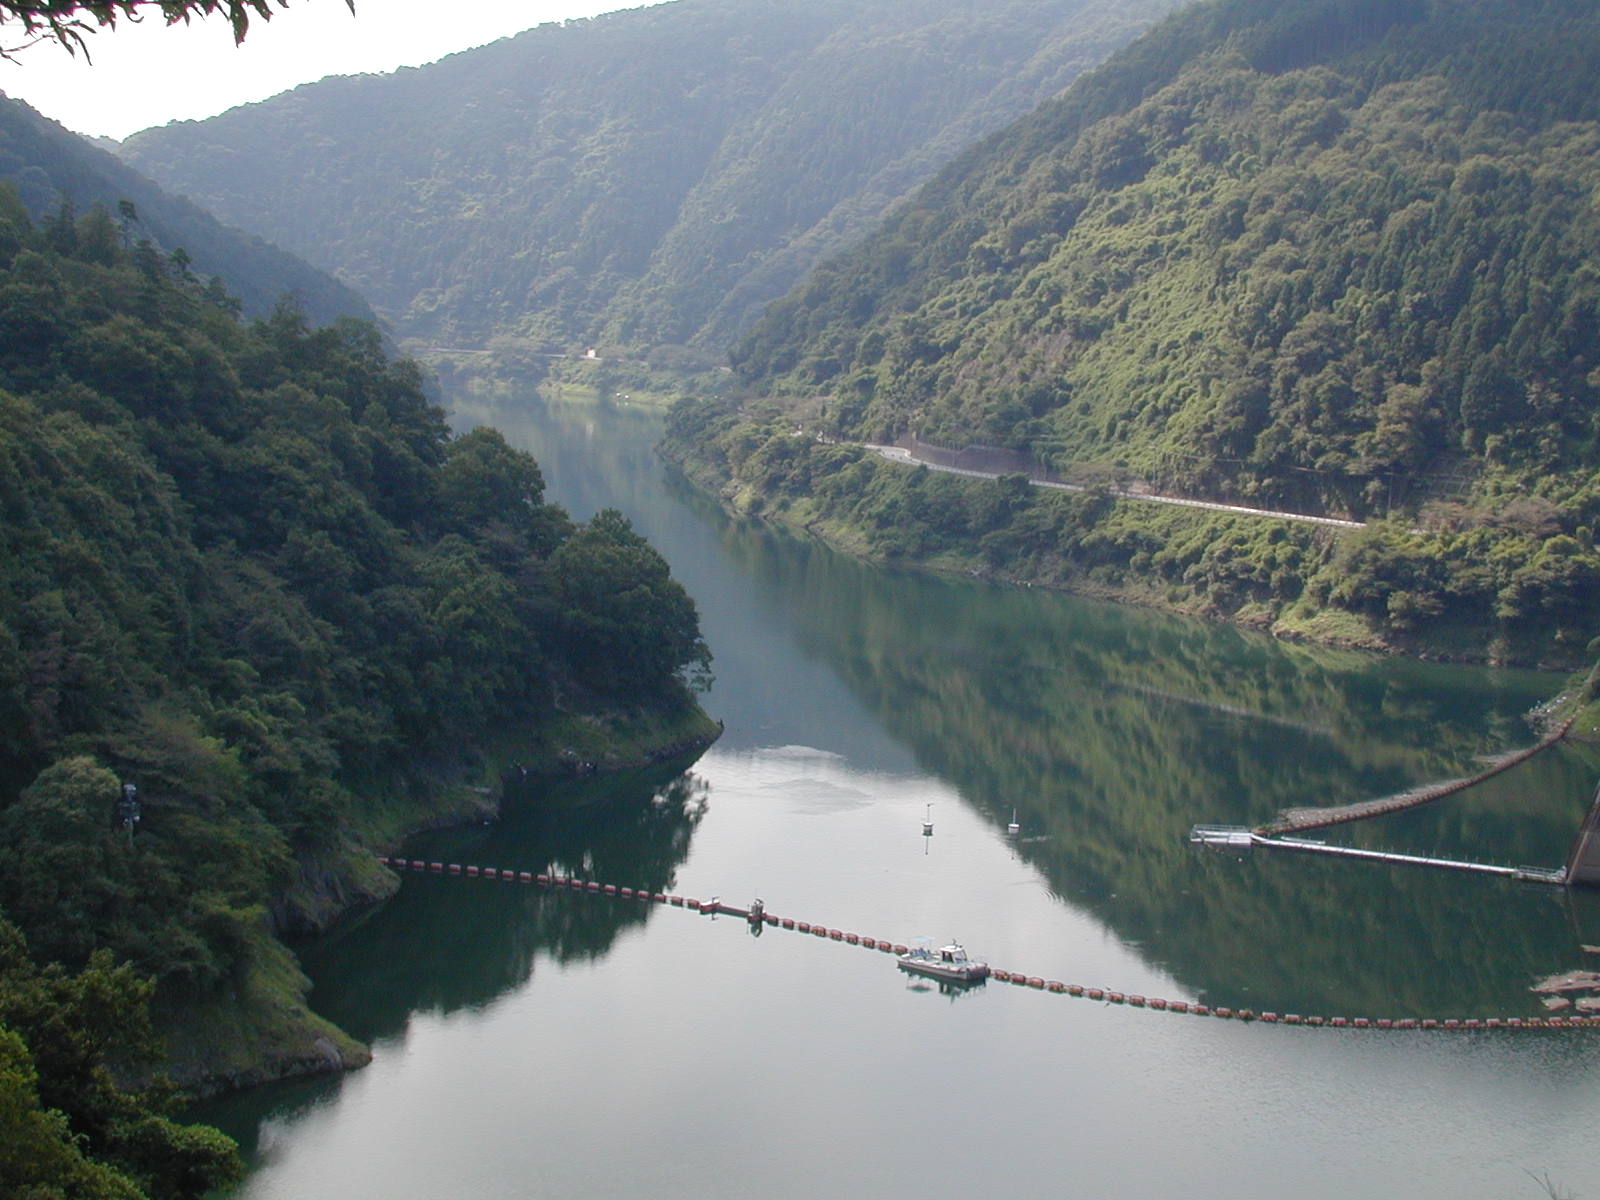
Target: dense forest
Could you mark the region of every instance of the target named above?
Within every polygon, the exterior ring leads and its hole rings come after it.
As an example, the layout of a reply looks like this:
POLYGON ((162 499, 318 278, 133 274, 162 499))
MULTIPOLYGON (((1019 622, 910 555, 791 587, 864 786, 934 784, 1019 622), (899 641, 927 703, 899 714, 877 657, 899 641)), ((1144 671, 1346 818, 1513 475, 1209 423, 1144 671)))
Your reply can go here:
POLYGON ((111 153, 93 145, 20 102, 0 96, 0 180, 11 184, 35 221, 55 215, 63 196, 85 211, 97 203, 116 213, 124 203, 134 206, 141 236, 169 253, 182 248, 193 272, 207 278, 214 274, 227 277, 229 292, 240 300, 247 317, 266 316, 282 296, 293 295, 310 320, 319 326, 342 316, 376 319, 366 300, 324 272, 253 235, 230 229, 188 200, 170 195, 111 153))
POLYGON ((133 136, 121 148, 129 162, 228 221, 261 233, 359 288, 407 346, 493 349, 507 367, 543 368, 545 354, 599 345, 671 366, 721 361, 723 349, 817 260, 862 234, 890 206, 968 145, 1056 93, 1172 6, 1170 0, 877 0, 865 6, 850 0, 682 0, 537 28, 510 39, 389 76, 330 79, 205 121, 178 123, 133 136))
POLYGON ((840 527, 884 553, 932 558, 1300 630, 1477 656, 1574 660, 1600 628, 1591 600, 1600 588, 1596 333, 1600 333, 1600 226, 1591 200, 1600 181, 1600 91, 1586 67, 1600 49, 1600 15, 1588 0, 1295 0, 1220 0, 1171 16, 1063 95, 959 158, 852 254, 830 261, 770 310, 733 357, 750 394, 778 398, 774 407, 681 415, 678 452, 773 509, 798 504, 798 520, 840 527), (909 435, 947 446, 1005 446, 1065 479, 1367 520, 1369 529, 1347 536, 1220 517, 1134 512, 1099 495, 1042 498, 1024 487, 923 479, 874 465, 846 448, 793 435, 797 425, 840 441, 886 441, 909 435))
POLYGON ((703 744, 716 730, 693 701, 709 662, 694 606, 660 556, 614 511, 580 525, 545 500, 539 465, 488 428, 452 436, 415 363, 388 357, 374 326, 347 318, 319 328, 289 301, 251 322, 217 280, 200 281, 183 251, 161 252, 143 233, 136 211, 67 205, 35 223, 12 190, 0 189, 0 1074, 0 1191, 7 1195, 196 1196, 233 1168, 226 1140, 171 1123, 165 1092, 126 1088, 157 1027, 185 1026, 171 1053, 215 1035, 204 1065, 212 1076, 358 1061, 362 1048, 303 1008, 304 979, 275 934, 319 927, 351 900, 393 887, 364 847, 452 811, 514 753, 556 768, 573 729, 703 744))

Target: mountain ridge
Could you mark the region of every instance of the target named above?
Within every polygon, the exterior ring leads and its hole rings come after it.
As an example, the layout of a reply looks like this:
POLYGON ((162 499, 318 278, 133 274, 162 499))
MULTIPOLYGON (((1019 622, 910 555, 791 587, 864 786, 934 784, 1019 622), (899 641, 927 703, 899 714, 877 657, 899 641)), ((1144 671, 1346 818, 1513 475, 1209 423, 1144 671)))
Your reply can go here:
POLYGON ((259 237, 226 226, 185 197, 170 195, 99 142, 79 136, 24 103, 0 94, 0 180, 12 182, 29 214, 36 220, 58 215, 64 202, 80 213, 98 204, 113 213, 123 201, 132 203, 137 214, 129 229, 168 254, 182 248, 201 274, 222 276, 249 316, 266 316, 283 296, 291 293, 309 317, 321 325, 343 316, 372 320, 375 315, 362 297, 324 272, 259 237))
POLYGON ((825 262, 766 314, 732 356, 750 405, 742 417, 686 411, 673 450, 745 503, 796 511, 890 552, 982 563, 989 570, 1299 631, 1319 628, 1344 640, 1458 656, 1569 661, 1600 629, 1584 598, 1600 587, 1596 332, 1600 330, 1600 221, 1593 208, 1600 95, 1585 71, 1542 69, 1600 54, 1600 24, 1593 3, 1504 4, 1491 0, 1222 0, 1175 13, 1070 89, 950 164, 848 255, 825 262), (910 493, 932 489, 839 461, 829 445, 780 446, 797 425, 831 440, 1001 446, 1066 479, 1361 520, 1371 528, 1333 541, 1271 537, 1194 518, 1191 529, 1070 500, 1021 504, 1005 521, 951 492, 943 518, 910 493))
POLYGON ((885 0, 865 8, 836 0, 801 6, 775 1, 682 0, 536 30, 393 76, 330 79, 218 117, 135 134, 122 147, 129 161, 237 223, 275 238, 357 286, 412 344, 483 346, 498 335, 549 349, 599 344, 688 345, 713 358, 820 255, 845 244, 940 162, 1056 91, 1169 7, 1165 0, 1116 5, 1085 0, 1011 0, 983 7, 966 0, 885 0), (322 165, 342 151, 360 170, 322 165))

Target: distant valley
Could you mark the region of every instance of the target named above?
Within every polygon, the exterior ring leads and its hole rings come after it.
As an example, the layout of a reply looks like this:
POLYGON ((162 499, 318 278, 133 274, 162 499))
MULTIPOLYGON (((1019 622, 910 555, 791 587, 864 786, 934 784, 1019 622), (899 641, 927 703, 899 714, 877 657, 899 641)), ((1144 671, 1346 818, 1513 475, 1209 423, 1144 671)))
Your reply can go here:
POLYGON ((206 121, 176 124, 135 135, 122 148, 129 162, 164 186, 304 257, 363 293, 407 347, 497 348, 507 358, 600 346, 675 362, 720 363, 727 346, 819 259, 848 245, 948 160, 1060 91, 1171 7, 1169 0, 880 0, 866 5, 850 0, 681 0, 669 4, 554 25, 393 76, 330 79, 206 121))

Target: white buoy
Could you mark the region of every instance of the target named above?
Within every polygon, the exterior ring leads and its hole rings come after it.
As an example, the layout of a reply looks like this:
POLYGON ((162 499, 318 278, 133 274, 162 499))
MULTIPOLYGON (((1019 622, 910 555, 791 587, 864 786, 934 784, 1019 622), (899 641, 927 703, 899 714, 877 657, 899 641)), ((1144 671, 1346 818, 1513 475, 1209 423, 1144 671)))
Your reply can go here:
POLYGON ((925 819, 923 823, 922 832, 925 837, 931 837, 933 833, 933 823, 931 817, 931 804, 928 804, 925 819))
POLYGON ((1020 832, 1020 825, 1017 820, 1017 815, 1014 807, 1011 820, 1007 827, 1007 835, 1013 837, 1018 836, 1020 832))

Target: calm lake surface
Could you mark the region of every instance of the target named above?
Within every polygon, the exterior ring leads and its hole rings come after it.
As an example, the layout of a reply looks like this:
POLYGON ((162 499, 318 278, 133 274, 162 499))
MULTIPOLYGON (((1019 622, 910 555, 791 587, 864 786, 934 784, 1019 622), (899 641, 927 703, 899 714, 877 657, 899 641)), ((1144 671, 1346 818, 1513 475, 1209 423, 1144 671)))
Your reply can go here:
MULTIPOLYGON (((558 785, 498 825, 430 835, 414 853, 744 903, 760 895, 771 912, 895 942, 957 939, 999 968, 1147 996, 1324 1016, 1506 1016, 1540 1014, 1529 984, 1586 964, 1580 945, 1600 943, 1598 897, 1483 878, 1278 854, 1234 859, 1189 848, 1190 824, 1256 822, 1289 805, 1348 801, 1472 771, 1478 757, 1532 741, 1524 713, 1560 689, 1561 677, 1378 660, 1055 595, 868 567, 804 540, 734 519, 668 476, 652 454, 661 418, 633 410, 532 399, 498 408, 459 406, 462 422, 494 424, 540 459, 552 497, 580 517, 617 506, 662 550, 699 605, 718 680, 705 704, 727 733, 688 773, 558 785)), ((1600 1032, 1368 1032, 1244 1024, 1102 1004, 995 982, 954 995, 900 974, 890 955, 724 917, 478 880, 407 876, 398 898, 307 951, 316 1007, 374 1046, 374 1064, 342 1079, 263 1090, 204 1110, 252 1151, 247 1200, 577 1197, 965 1197, 976 1195, 1173 1198, 1541 1198, 1544 1177, 1583 1200, 1600 1197, 1600 1032)), ((1327 832, 1329 841, 1506 863, 1560 866, 1600 770, 1594 753, 1567 746, 1434 809, 1327 832)))

